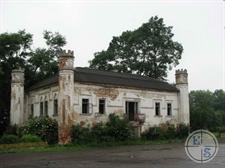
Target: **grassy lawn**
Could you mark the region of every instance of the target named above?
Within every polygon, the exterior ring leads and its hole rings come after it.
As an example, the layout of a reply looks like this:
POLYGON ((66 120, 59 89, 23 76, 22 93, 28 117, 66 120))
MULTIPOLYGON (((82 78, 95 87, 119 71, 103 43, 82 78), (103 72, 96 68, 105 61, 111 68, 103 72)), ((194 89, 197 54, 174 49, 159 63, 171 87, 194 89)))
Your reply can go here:
POLYGON ((136 139, 138 140, 134 140, 119 142, 115 142, 96 144, 97 143, 91 144, 92 143, 83 145, 76 144, 60 145, 49 145, 43 142, 35 143, 28 143, 8 144, 1 144, 0 147, 0 153, 9 153, 28 152, 54 152, 73 151, 79 151, 89 149, 103 148, 120 146, 131 145, 142 145, 159 144, 178 143, 184 143, 185 140, 176 139, 170 140, 156 140, 152 141, 146 140, 136 139))
MULTIPOLYGON (((44 142, 28 143, 8 144, 0 144, 0 154, 3 153, 7 153, 32 152, 55 152, 74 151, 78 151, 90 149, 103 148, 120 146, 133 145, 145 145, 164 144, 170 144, 175 143, 180 144, 184 143, 186 139, 180 139, 160 140, 155 140, 149 141, 151 140, 135 139, 137 140, 133 140, 118 142, 111 142, 98 144, 94 143, 84 144, 80 145, 80 144, 56 145, 48 145, 48 144, 44 142)), ((220 136, 219 133, 214 133, 220 143, 225 143, 225 133, 222 133, 220 136)))

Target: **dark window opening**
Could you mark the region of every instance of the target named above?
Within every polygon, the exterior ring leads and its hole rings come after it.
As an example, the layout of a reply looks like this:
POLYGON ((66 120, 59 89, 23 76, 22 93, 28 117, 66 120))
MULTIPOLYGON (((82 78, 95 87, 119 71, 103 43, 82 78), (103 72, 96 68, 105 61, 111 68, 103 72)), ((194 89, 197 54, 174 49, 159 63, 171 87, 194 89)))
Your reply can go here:
POLYGON ((172 115, 172 104, 171 103, 167 103, 167 115, 170 116, 172 115))
POLYGON ((161 103, 157 102, 155 104, 155 114, 156 116, 160 116, 160 104, 161 103))
POLYGON ((54 110, 53 114, 54 116, 58 116, 58 100, 56 99, 54 99, 54 110))
POLYGON ((82 99, 82 113, 84 114, 88 114, 89 112, 89 99, 82 99))
POLYGON ((126 114, 128 118, 129 121, 135 121, 136 118, 135 118, 138 112, 138 102, 126 102, 126 114))
POLYGON ((48 116, 48 101, 45 101, 45 105, 44 103, 45 107, 44 110, 45 108, 45 114, 43 115, 48 116))
POLYGON ((43 102, 40 102, 40 116, 43 116, 43 102))
POLYGON ((33 117, 34 115, 34 104, 31 104, 31 111, 30 116, 33 117))
POLYGON ((100 99, 99 102, 99 112, 100 114, 104 114, 105 112, 105 99, 100 99))

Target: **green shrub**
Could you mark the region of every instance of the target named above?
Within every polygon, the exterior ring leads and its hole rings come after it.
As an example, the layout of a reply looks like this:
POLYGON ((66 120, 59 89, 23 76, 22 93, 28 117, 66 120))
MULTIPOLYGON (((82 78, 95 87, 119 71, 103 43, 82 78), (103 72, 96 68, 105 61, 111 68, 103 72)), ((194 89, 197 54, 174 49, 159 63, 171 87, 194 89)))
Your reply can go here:
POLYGON ((23 134, 30 134, 39 136, 42 140, 47 142, 48 144, 52 144, 57 143, 58 139, 58 124, 56 120, 48 117, 34 117, 36 118, 29 119, 23 128, 23 134))
POLYGON ((9 125, 6 129, 4 133, 4 134, 13 135, 18 135, 18 131, 19 127, 18 129, 17 125, 9 125))
POLYGON ((147 140, 155 140, 160 138, 161 132, 161 128, 159 127, 150 127, 147 131, 143 132, 141 136, 143 136, 141 137, 147 140))
POLYGON ((71 131, 71 138, 73 143, 82 144, 91 143, 89 142, 93 141, 90 129, 91 128, 83 127, 78 124, 79 125, 76 125, 72 126, 71 131))
POLYGON ((114 141, 114 138, 111 137, 108 132, 108 128, 105 124, 101 123, 100 123, 96 124, 96 125, 92 127, 91 131, 93 139, 96 143, 109 142, 114 141))
POLYGON ((188 136, 189 131, 189 127, 187 125, 181 124, 177 125, 177 127, 174 126, 176 125, 165 123, 167 124, 160 124, 160 126, 155 127, 151 127, 146 131, 143 133, 142 134, 142 138, 149 140, 153 140, 160 139, 162 140, 165 139, 184 138, 188 136))
POLYGON ((128 120, 124 119, 121 119, 120 117, 113 114, 110 114, 109 116, 109 120, 106 124, 106 127, 108 135, 116 141, 121 141, 128 140, 134 138, 134 132, 132 127, 128 120))
POLYGON ((187 125, 183 124, 179 124, 178 126, 177 124, 177 137, 182 138, 186 138, 188 136, 190 127, 187 125))
POLYGON ((123 141, 131 139, 134 137, 134 133, 132 128, 130 124, 127 120, 119 118, 119 117, 113 114, 109 116, 109 120, 107 123, 103 124, 104 123, 99 123, 95 125, 92 127, 83 127, 79 125, 76 125, 72 127, 71 132, 72 142, 75 143, 79 144, 96 143, 100 143, 118 141, 123 141))
POLYGON ((33 142, 41 142, 42 141, 41 138, 36 135, 28 134, 27 135, 23 135, 20 139, 20 142, 26 142, 24 143, 33 142))
POLYGON ((3 144, 12 144, 20 142, 19 141, 19 140, 18 136, 14 135, 7 134, 9 135, 5 134, 0 138, 0 143, 3 144))

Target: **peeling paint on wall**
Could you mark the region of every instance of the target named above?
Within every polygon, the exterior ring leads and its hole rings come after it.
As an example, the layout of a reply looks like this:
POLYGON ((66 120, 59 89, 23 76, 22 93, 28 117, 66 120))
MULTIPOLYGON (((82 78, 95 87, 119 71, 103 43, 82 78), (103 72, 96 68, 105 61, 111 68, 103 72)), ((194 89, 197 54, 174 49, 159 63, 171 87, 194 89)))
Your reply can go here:
POLYGON ((95 95, 99 97, 108 97, 112 100, 114 100, 118 97, 119 93, 118 89, 112 88, 98 88, 100 89, 96 89, 94 92, 95 95))

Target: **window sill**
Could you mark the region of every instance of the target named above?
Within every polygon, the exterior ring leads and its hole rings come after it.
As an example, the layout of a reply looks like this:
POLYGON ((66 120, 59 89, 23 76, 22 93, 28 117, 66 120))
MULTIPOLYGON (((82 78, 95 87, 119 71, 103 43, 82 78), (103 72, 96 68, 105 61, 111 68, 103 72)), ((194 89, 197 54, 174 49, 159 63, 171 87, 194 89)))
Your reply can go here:
POLYGON ((156 115, 153 117, 157 117, 161 118, 163 116, 161 115, 156 115))
POLYGON ((105 116, 107 114, 103 113, 95 113, 95 116, 98 117, 105 116))
POLYGON ((171 118, 174 116, 172 115, 168 115, 165 117, 171 118))
POLYGON ((91 116, 93 114, 91 113, 82 113, 79 115, 84 116, 91 116))

